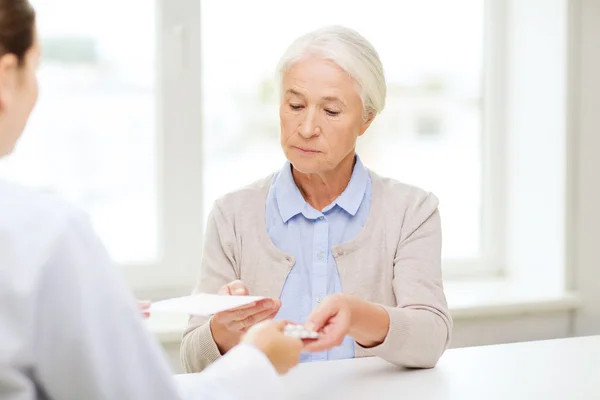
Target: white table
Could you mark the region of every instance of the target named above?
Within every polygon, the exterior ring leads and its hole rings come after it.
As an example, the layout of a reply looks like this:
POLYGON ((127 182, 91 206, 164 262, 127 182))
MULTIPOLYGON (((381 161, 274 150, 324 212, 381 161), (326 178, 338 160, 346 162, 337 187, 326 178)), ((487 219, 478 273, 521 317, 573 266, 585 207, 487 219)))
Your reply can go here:
MULTIPOLYGON (((600 336, 586 337, 457 349, 447 350, 435 369, 425 370, 406 370, 398 368, 378 358, 368 358, 301 364, 283 378, 291 399, 335 399, 352 400, 357 399, 380 400, 388 399, 483 400, 508 399, 513 400, 530 399, 557 400, 587 400, 600 399, 600 336)), ((194 379, 194 375, 182 375, 176 378, 181 386, 194 379)))

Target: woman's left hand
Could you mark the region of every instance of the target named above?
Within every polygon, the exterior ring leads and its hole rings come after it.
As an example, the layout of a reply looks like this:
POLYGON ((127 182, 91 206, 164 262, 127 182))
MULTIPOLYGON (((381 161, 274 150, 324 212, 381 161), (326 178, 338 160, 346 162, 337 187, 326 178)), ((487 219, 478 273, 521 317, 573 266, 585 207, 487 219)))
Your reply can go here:
POLYGON ((346 336, 350 336, 362 347, 369 348, 377 346, 384 342, 389 330, 390 318, 386 310, 381 305, 364 300, 356 296, 338 293, 328 297, 318 306, 312 312, 305 326, 320 333, 320 337, 316 340, 306 340, 305 351, 314 352, 320 352, 341 345, 346 336))
POLYGON ((343 294, 335 294, 328 297, 318 306, 313 311, 310 315, 308 321, 305 326, 309 329, 319 332, 320 336, 315 340, 306 340, 304 350, 310 352, 320 352, 341 345, 344 339, 349 332, 351 325, 351 305, 348 297, 343 294))

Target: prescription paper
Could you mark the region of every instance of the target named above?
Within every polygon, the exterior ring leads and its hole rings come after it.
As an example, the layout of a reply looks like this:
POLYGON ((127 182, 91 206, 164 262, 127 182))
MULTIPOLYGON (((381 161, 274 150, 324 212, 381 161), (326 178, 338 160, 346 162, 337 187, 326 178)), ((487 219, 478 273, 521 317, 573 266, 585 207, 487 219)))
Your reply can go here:
POLYGON ((232 309, 258 301, 265 298, 258 296, 237 296, 209 294, 195 294, 197 295, 186 296, 159 301, 152 303, 148 310, 151 313, 159 312, 178 313, 199 316, 210 316, 216 313, 232 309))

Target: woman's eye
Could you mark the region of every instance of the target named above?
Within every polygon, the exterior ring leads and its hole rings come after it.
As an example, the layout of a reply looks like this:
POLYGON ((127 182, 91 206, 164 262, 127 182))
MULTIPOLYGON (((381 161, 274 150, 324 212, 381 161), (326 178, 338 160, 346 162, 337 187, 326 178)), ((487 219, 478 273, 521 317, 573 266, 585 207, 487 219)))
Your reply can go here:
POLYGON ((290 108, 293 110, 299 110, 303 108, 303 106, 298 104, 290 104, 290 108))
POLYGON ((341 113, 339 111, 335 111, 326 109, 327 110, 325 110, 328 115, 333 116, 337 116, 341 113))

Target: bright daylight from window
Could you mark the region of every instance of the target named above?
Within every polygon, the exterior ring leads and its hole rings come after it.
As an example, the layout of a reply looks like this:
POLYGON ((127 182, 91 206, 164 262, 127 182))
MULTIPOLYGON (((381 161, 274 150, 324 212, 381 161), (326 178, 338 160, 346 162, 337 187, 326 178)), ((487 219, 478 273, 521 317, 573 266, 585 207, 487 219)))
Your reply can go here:
POLYGON ((155 110, 155 30, 153 2, 145 0, 106 0, 101 2, 76 0, 32 0, 38 16, 39 34, 44 53, 38 75, 40 86, 39 102, 14 155, 0 163, 0 173, 2 177, 59 193, 86 210, 113 257, 120 263, 153 262, 157 255, 157 194, 155 110))
MULTIPOLYGON (((360 142, 358 151, 366 165, 375 171, 434 192, 441 200, 445 260, 471 260, 480 257, 482 198, 482 118, 483 0, 429 1, 378 1, 360 2, 307 0, 299 4, 273 0, 241 1, 202 1, 201 25, 202 87, 204 189, 202 198, 205 216, 217 197, 280 169, 284 161, 279 144, 278 103, 274 73, 279 57, 294 38, 308 31, 329 24, 344 24, 357 30, 373 43, 382 58, 388 81, 387 107, 360 142)), ((39 31, 45 53, 39 72, 40 100, 15 154, 0 164, 2 177, 60 193, 86 210, 114 258, 121 264, 156 262, 160 245, 158 193, 157 118, 156 99, 156 45, 155 2, 146 0, 106 0, 101 2, 78 0, 32 1, 40 20, 39 31)))

